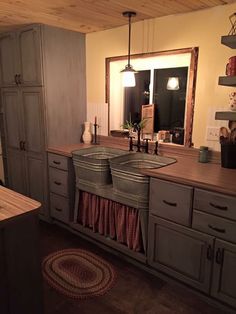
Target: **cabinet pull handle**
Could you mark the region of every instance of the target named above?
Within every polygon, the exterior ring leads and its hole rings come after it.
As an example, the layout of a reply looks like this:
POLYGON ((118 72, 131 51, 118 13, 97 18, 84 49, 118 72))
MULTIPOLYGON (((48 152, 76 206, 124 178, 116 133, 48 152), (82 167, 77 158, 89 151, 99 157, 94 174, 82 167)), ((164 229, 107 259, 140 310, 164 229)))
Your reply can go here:
POLYGON ((61 210, 63 209, 55 207, 55 210, 59 212, 63 211, 61 210))
POLYGON ((228 211, 228 207, 226 206, 222 206, 214 204, 215 203, 210 202, 209 205, 217 209, 226 211, 227 209, 228 211))
POLYGON ((24 148, 22 148, 25 152, 26 150, 26 142, 24 141, 22 143, 22 147, 24 148))
POLYGON ((16 73, 14 77, 16 85, 18 85, 18 80, 17 79, 18 75, 16 73))
POLYGON ((177 205, 177 203, 170 202, 165 200, 163 200, 163 204, 164 203, 170 206, 176 207, 177 205))
POLYGON ((19 144, 20 150, 23 150, 23 141, 20 141, 19 144))
POLYGON ((61 163, 61 162, 53 160, 53 163, 57 165, 60 165, 61 163))
POLYGON ((54 180, 54 184, 59 185, 61 185, 61 182, 55 181, 54 180))
POLYGON ((215 260, 217 264, 222 265, 223 263, 224 252, 223 248, 222 250, 219 248, 218 247, 216 254, 216 258, 215 260))
POLYGON ((226 231, 226 230, 221 228, 215 227, 209 224, 208 223, 208 227, 211 229, 220 233, 225 233, 226 231))
POLYGON ((209 245, 207 249, 207 259, 211 261, 213 258, 213 250, 211 245, 209 245))
POLYGON ((21 76, 22 75, 18 74, 18 84, 21 84, 21 76))

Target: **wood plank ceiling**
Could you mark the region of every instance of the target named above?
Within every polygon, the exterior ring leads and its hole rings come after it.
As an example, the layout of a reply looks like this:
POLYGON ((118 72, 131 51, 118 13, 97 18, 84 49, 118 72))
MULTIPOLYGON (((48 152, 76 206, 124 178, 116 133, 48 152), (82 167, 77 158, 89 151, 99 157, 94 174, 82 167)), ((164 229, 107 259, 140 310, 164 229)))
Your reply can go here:
POLYGON ((131 21, 136 21, 169 15, 189 12, 226 4, 236 2, 236 0, 146 0, 59 0, 0 0, 0 32, 17 27, 17 26, 33 23, 42 23, 69 29, 85 33, 99 31, 116 27, 127 24, 127 18, 122 17, 122 12, 129 10, 135 11, 138 15, 131 21))

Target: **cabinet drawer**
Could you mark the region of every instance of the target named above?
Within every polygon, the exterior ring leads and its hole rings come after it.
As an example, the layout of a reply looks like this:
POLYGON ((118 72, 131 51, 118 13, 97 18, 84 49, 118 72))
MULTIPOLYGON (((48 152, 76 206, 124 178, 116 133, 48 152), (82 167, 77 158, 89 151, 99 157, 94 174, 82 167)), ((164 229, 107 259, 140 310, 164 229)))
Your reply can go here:
POLYGON ((64 170, 68 170, 68 158, 64 156, 59 155, 51 153, 49 153, 48 156, 48 162, 49 166, 64 170))
POLYGON ((192 227, 197 230, 216 236, 216 237, 236 243, 236 222, 216 216, 195 210, 193 212, 193 218, 192 227))
POLYGON ((65 198, 65 197, 50 193, 50 208, 51 216, 63 222, 68 223, 70 218, 70 214, 69 199, 65 198))
POLYGON ((227 218, 236 220, 236 197, 227 196, 219 193, 217 193, 206 191, 199 189, 195 189, 194 198, 194 209, 200 210, 206 212, 212 213, 219 216, 227 218))
POLYGON ((150 187, 150 201, 149 206, 151 214, 156 215, 161 217, 184 225, 189 226, 191 225, 192 197, 193 193, 193 188, 186 186, 165 181, 157 179, 151 178, 150 187))
POLYGON ((49 181, 50 191, 60 195, 68 197, 68 172, 66 171, 60 170, 55 168, 49 167, 49 181))

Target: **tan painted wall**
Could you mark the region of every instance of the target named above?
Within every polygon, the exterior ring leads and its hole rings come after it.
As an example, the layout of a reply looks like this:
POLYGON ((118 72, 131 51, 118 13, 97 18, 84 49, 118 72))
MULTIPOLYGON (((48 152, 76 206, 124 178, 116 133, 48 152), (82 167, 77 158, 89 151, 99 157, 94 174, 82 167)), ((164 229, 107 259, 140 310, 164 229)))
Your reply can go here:
MULTIPOLYGON (((206 126, 218 126, 225 125, 225 122, 214 120, 214 112, 217 110, 228 109, 228 93, 234 89, 230 87, 218 86, 218 76, 224 75, 225 70, 225 66, 229 57, 236 54, 236 51, 233 50, 220 44, 221 36, 227 35, 230 29, 229 15, 236 12, 236 3, 230 5, 220 6, 214 8, 186 14, 182 14, 138 22, 132 25, 132 38, 131 53, 141 53, 199 46, 199 55, 194 118, 193 135, 194 146, 208 145, 215 149, 219 149, 218 143, 206 141, 206 126)), ((106 118, 103 113, 99 117, 99 105, 104 113, 105 103, 105 58, 108 57, 127 54, 127 38, 128 28, 126 26, 86 35, 87 89, 87 103, 88 119, 91 119, 94 114, 98 115, 100 120, 101 125, 107 123, 106 118)), ((101 133, 106 133, 103 127, 101 133)))

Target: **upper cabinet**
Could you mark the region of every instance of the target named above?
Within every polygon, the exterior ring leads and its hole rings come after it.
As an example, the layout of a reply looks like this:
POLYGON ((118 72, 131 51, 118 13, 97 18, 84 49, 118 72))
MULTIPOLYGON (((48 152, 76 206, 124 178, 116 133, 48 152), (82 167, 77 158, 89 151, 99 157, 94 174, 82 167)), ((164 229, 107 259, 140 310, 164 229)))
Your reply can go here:
POLYGON ((20 30, 16 32, 9 33, 1 35, 0 40, 0 66, 1 70, 0 83, 2 87, 17 86, 42 86, 42 68, 41 45, 41 38, 40 27, 36 25, 33 25, 20 30))
MULTIPOLYGON (((236 86, 236 76, 233 76, 229 75, 227 76, 220 76, 219 79, 218 83, 219 85, 228 86, 236 86)), ((221 39, 221 43, 226 46, 233 49, 236 49, 236 35, 230 35, 226 36, 222 36, 221 39)))

